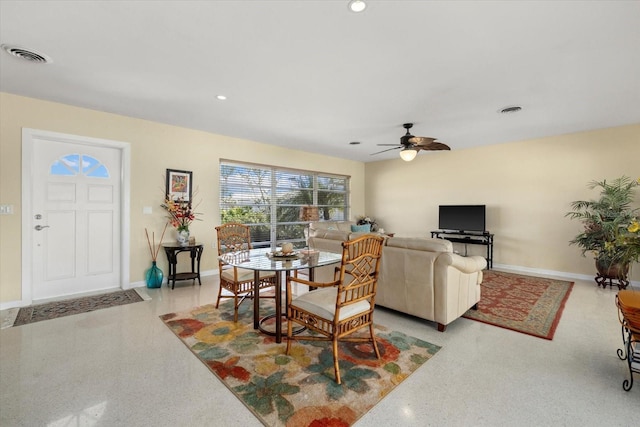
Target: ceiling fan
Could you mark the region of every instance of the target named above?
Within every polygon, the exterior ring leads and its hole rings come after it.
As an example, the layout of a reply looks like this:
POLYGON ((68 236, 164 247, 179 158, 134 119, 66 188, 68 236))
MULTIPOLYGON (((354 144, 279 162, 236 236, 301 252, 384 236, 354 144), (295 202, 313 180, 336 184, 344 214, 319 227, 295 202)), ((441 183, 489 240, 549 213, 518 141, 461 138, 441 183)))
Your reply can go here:
POLYGON ((406 161, 412 161, 420 150, 428 150, 432 151, 439 150, 450 150, 449 146, 436 141, 437 138, 423 137, 417 137, 410 134, 409 129, 413 128, 413 123, 406 123, 402 125, 406 130, 406 134, 400 138, 400 144, 376 144, 379 146, 394 146, 391 148, 370 154, 374 155, 397 149, 402 149, 400 152, 400 157, 406 161))

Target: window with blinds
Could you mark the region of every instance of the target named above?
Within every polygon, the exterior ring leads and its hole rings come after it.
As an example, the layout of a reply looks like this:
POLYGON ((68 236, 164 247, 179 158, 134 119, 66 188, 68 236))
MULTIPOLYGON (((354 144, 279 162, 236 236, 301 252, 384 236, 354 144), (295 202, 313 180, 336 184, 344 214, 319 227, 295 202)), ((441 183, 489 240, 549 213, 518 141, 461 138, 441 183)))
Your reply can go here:
POLYGON ((273 243, 292 242, 297 248, 305 246, 304 230, 308 222, 301 220, 301 207, 310 205, 318 207, 320 220, 343 220, 348 217, 349 185, 349 177, 345 176, 260 165, 221 161, 220 166, 220 207, 221 223, 237 221, 250 226, 253 247, 269 247, 273 243))

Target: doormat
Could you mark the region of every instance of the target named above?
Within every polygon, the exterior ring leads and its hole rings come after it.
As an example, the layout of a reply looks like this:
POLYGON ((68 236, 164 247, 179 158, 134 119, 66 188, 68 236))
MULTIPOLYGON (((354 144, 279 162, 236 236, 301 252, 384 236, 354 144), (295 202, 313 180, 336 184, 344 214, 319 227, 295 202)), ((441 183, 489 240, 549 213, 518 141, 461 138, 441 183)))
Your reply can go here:
MULTIPOLYGON (((374 326, 381 358, 377 359, 370 343, 354 343, 340 342, 339 357, 342 385, 335 384, 331 342, 297 341, 292 344, 291 354, 286 356, 286 336, 283 343, 277 344, 274 337, 265 335, 253 328, 252 304, 241 304, 238 321, 233 323, 233 301, 227 301, 218 309, 212 304, 194 308, 185 312, 171 313, 160 316, 162 320, 200 361, 266 426, 327 426, 346 427, 354 423, 404 380, 433 356, 441 347, 379 325, 374 326)), ((273 300, 261 299, 261 313, 268 314, 274 311, 273 300)), ((428 390, 428 380, 424 380, 423 389, 428 390)))
POLYGON ((130 289, 103 294, 40 304, 20 308, 13 326, 17 326, 86 312, 122 305, 143 301, 143 298, 137 293, 135 289, 130 289))
POLYGON ((552 340, 566 302, 573 287, 573 282, 527 276, 510 273, 488 270, 483 272, 484 276, 481 286, 481 296, 477 310, 470 309, 462 316, 464 317, 507 329, 542 338, 552 340))

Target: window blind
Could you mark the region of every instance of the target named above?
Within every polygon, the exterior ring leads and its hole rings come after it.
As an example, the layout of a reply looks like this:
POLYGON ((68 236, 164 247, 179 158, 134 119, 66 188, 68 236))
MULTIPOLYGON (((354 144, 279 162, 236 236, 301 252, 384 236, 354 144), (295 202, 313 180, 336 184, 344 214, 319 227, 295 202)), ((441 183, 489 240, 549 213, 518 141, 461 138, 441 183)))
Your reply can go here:
POLYGON ((311 205, 319 207, 320 220, 343 220, 348 217, 349 203, 349 177, 319 172, 289 169, 265 165, 248 164, 228 161, 220 161, 220 223, 237 221, 250 226, 253 247, 265 247, 284 242, 293 242, 295 247, 303 247, 305 243, 304 230, 308 223, 301 220, 300 212, 303 206, 311 205))

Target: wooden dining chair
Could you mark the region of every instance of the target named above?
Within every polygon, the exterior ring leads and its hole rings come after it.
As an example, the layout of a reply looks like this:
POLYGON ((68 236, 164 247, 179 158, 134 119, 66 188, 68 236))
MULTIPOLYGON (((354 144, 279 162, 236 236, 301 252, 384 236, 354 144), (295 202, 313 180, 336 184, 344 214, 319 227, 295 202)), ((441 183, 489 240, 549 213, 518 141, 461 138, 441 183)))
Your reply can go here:
MULTIPOLYGON (((239 305, 247 298, 259 297, 254 295, 254 270, 240 268, 227 265, 218 258, 220 283, 218 296, 216 304, 217 309, 222 298, 234 298, 234 322, 237 322, 239 305)), ((240 223, 232 222, 216 227, 218 252, 219 257, 222 255, 232 253, 240 253, 252 249, 249 226, 240 223)), ((276 286, 275 272, 267 272, 260 271, 259 275, 260 279, 257 291, 276 286)))
POLYGON ((341 384, 338 357, 338 341, 371 342, 377 358, 380 358, 373 327, 373 314, 383 241, 382 237, 374 235, 365 235, 342 243, 343 249, 341 265, 336 271, 336 280, 328 283, 320 283, 293 277, 287 277, 287 344, 286 353, 289 354, 293 340, 320 340, 332 342, 332 346, 336 383, 341 384), (293 299, 291 286, 294 282, 318 288, 293 299), (319 335, 293 335, 293 323, 299 324, 319 335), (350 336, 355 332, 368 326, 369 336, 361 337, 350 336))

